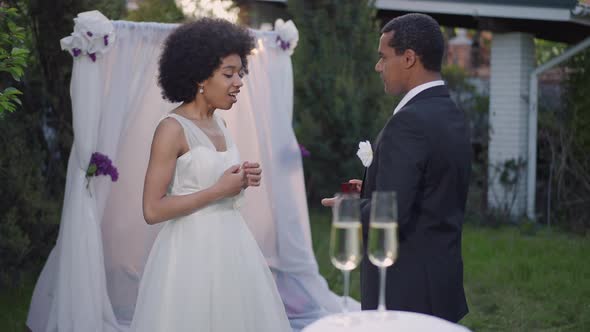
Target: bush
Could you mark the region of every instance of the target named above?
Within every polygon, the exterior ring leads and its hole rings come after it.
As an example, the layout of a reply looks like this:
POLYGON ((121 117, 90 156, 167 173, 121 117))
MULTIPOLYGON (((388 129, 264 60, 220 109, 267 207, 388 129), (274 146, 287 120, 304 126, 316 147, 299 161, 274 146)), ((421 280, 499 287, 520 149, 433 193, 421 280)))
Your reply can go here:
POLYGON ((179 9, 174 0, 145 0, 139 3, 138 10, 130 11, 125 19, 133 21, 147 21, 165 23, 175 23, 183 21, 185 17, 182 11, 179 9))
POLYGON ((452 98, 460 109, 464 111, 470 124, 471 138, 473 153, 470 189, 467 204, 466 219, 480 224, 485 224, 493 226, 497 226, 504 217, 495 211, 488 211, 487 197, 488 185, 489 181, 488 176, 488 170, 489 122, 488 118, 489 110, 489 97, 485 91, 479 91, 471 80, 467 71, 455 65, 447 65, 442 68, 441 74, 450 92, 452 98))
POLYGON ((0 118, 6 110, 11 112, 16 110, 17 106, 22 104, 18 96, 23 93, 11 85, 16 81, 20 81, 24 73, 24 70, 29 52, 24 46, 25 42, 25 32, 23 28, 19 26, 17 21, 20 16, 20 14, 16 8, 5 8, 0 2, 0 118), (11 74, 9 78, 2 77, 7 74, 11 74))
MULTIPOLYGON (((120 19, 125 7, 125 0, 73 0, 65 2, 8 0, 0 2, 0 6, 6 5, 20 9, 12 18, 17 25, 23 27, 21 43, 24 48, 30 49, 33 53, 27 60, 28 65, 22 76, 22 82, 15 83, 12 75, 6 76, 0 75, 0 91, 3 86, 13 85, 22 91, 22 106, 17 112, 7 113, 0 120, 0 287, 15 286, 23 280, 23 276, 38 273, 54 245, 57 236, 65 183, 66 166, 73 138, 71 120, 71 104, 69 90, 72 62, 71 56, 60 49, 59 40, 72 32, 74 17, 80 12, 97 9, 111 19, 120 19)), ((20 35, 11 34, 12 40, 20 35)), ((6 24, 3 16, 0 25, 6 24)))
POLYGON ((37 117, 28 115, 22 112, 17 112, 6 115, 0 124, 0 170, 2 177, 2 189, 0 193, 0 286, 13 286, 19 283, 27 272, 38 272, 48 254, 55 243, 58 227, 62 198, 61 194, 52 193, 46 177, 46 152, 44 148, 45 143, 43 137, 32 124, 39 120, 37 117))
POLYGON ((371 1, 343 1, 333 0, 301 1, 289 1, 289 9, 300 32, 300 38, 297 49, 293 56, 295 94, 294 129, 299 141, 312 153, 304 162, 308 199, 312 205, 317 205, 321 197, 329 197, 339 190, 339 184, 351 178, 362 178, 364 169, 356 154, 360 140, 373 141, 393 110, 393 100, 385 96, 382 83, 374 68, 377 58, 377 50, 380 33, 375 10, 371 1))
POLYGON ((590 125, 590 97, 587 93, 587 87, 590 82, 590 51, 586 50, 573 57, 562 69, 565 79, 561 84, 561 102, 551 108, 539 102, 538 162, 537 167, 537 193, 536 197, 538 220, 551 226, 557 226, 573 232, 584 234, 590 229, 590 154, 590 135, 587 130, 590 125))

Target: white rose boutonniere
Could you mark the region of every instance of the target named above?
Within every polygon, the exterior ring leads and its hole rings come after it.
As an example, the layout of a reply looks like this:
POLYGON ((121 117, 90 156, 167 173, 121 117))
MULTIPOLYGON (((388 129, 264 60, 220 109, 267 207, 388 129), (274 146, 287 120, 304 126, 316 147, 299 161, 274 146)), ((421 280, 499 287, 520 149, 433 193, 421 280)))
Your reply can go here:
POLYGON ((359 142, 359 148, 357 152, 357 155, 365 167, 369 167, 371 165, 373 158, 373 151, 371 145, 369 141, 363 141, 359 142))

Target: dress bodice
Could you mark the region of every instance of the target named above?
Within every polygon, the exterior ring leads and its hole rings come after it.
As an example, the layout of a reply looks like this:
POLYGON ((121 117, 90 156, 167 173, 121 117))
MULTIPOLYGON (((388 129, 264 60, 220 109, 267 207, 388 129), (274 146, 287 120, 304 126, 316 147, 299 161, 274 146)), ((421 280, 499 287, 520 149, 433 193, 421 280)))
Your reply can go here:
POLYGON ((170 113, 167 117, 174 118, 182 126, 189 149, 186 153, 177 158, 175 172, 169 188, 169 194, 174 195, 184 195, 196 192, 207 188, 213 185, 229 167, 240 163, 240 159, 238 151, 227 130, 223 122, 219 116, 214 114, 214 118, 221 129, 226 143, 226 151, 217 151, 215 146, 206 134, 194 123, 190 120, 178 114, 170 113))

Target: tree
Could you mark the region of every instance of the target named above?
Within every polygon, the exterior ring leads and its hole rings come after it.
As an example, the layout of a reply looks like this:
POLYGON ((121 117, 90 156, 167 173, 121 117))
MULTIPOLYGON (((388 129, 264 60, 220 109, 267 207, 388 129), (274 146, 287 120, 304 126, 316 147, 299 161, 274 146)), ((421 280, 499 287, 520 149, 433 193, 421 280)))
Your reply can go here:
POLYGON ((168 23, 175 23, 183 21, 185 18, 181 9, 176 4, 175 0, 146 0, 139 3, 138 9, 129 12, 126 19, 133 21, 146 21, 168 23))
MULTIPOLYGON (((10 0, 1 2, 17 9, 13 18, 16 25, 24 27, 22 38, 24 47, 31 51, 27 67, 18 86, 23 93, 21 98, 22 106, 19 112, 6 113, 0 124, 0 286, 17 284, 23 275, 38 272, 54 244, 57 234, 64 189, 67 160, 69 156, 73 137, 71 121, 71 104, 69 90, 73 57, 60 49, 59 40, 73 31, 73 18, 80 12, 97 9, 111 19, 119 19, 125 10, 125 0, 72 0, 64 2, 23 0, 10 0)), ((0 85, 4 85, 7 81, 2 75, 0 85)), ((6 22, 3 16, 0 25, 6 22)), ((17 33, 10 38, 20 37, 17 33)))
MULTIPOLYGON (((471 80, 467 71, 455 65, 447 65, 442 68, 441 75, 444 80, 450 92, 452 98, 459 108, 464 111, 471 127, 471 141, 474 153, 472 163, 472 167, 470 193, 471 199, 475 198, 477 201, 470 200, 467 207, 468 211, 478 215, 488 210, 487 200, 488 185, 491 181, 488 178, 488 170, 490 165, 488 163, 489 129, 489 122, 488 118, 489 108, 489 96, 483 92, 478 90, 471 80)), ((500 170, 501 173, 509 170, 500 170)))
POLYGON ((586 50, 576 55, 562 68, 565 79, 562 85, 564 107, 551 108, 540 103, 539 110, 538 160, 537 173, 538 182, 537 197, 539 211, 549 225, 556 224, 569 230, 584 234, 590 229, 590 158, 588 154, 590 150, 590 135, 587 129, 590 125, 590 97, 587 92, 587 87, 590 82, 590 51, 586 50))
POLYGON ((303 0, 290 0, 288 7, 299 30, 300 40, 293 56, 295 94, 294 117, 294 128, 299 141, 312 153, 304 162, 309 202, 317 205, 321 197, 329 197, 339 190, 339 184, 351 178, 363 178, 363 166, 356 156, 359 140, 373 140, 393 110, 392 99, 385 96, 382 83, 374 69, 380 32, 373 1, 303 0))
MULTIPOLYGON (((17 24, 16 19, 20 16, 16 8, 9 8, 3 7, 0 2, 0 73, 9 73, 13 81, 20 81, 24 74, 24 70, 29 52, 24 46, 25 42, 25 30, 17 24)), ((10 79, 5 80, 0 75, 0 116, 6 111, 15 111, 17 106, 22 104, 18 96, 23 93, 20 90, 10 85, 10 79)))

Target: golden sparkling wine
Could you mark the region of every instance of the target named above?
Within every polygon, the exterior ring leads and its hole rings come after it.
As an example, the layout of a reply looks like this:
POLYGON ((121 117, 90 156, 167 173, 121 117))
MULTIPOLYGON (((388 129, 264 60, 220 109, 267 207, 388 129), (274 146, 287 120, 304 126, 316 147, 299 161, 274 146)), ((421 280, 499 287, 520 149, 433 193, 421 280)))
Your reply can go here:
POLYGON ((350 271, 357 267, 362 257, 362 237, 361 222, 333 222, 331 232, 331 245, 330 247, 331 251, 330 255, 332 264, 339 270, 350 271))
POLYGON ((397 257, 398 246, 397 231, 397 223, 393 222, 371 222, 369 227, 368 244, 368 256, 371 263, 379 267, 387 267, 393 265, 397 257))

